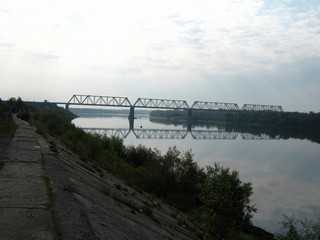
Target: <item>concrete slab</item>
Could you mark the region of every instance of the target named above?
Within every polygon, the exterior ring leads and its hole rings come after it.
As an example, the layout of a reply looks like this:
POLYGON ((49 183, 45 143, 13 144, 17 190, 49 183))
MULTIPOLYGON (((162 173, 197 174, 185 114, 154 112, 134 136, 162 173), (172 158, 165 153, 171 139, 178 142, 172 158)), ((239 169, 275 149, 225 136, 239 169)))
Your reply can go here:
POLYGON ((21 144, 14 142, 11 145, 7 155, 7 161, 23 161, 38 162, 42 162, 42 158, 39 145, 37 143, 31 144, 21 144))
POLYGON ((53 228, 51 218, 48 211, 43 209, 35 209, 13 208, 6 208, 0 207, 0 239, 5 240, 22 239, 45 240, 52 240, 54 239, 51 228, 53 228))
POLYGON ((44 208, 48 202, 48 195, 47 197, 44 181, 41 177, 8 177, 0 176, 0 207, 16 207, 39 208, 44 208))
POLYGON ((9 177, 35 177, 39 177, 43 176, 43 166, 41 162, 23 162, 7 161, 9 162, 5 162, 5 164, 3 168, 0 173, 0 176, 9 177))

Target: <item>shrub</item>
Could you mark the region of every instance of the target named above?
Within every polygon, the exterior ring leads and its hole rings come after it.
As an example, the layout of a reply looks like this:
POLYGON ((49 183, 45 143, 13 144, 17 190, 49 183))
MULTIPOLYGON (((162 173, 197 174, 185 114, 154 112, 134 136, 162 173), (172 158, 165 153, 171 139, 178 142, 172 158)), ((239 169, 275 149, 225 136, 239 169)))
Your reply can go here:
POLYGON ((283 230, 284 228, 284 233, 280 234, 277 235, 276 239, 281 240, 319 240, 320 238, 320 222, 314 222, 311 220, 306 219, 302 220, 300 219, 296 219, 293 215, 292 217, 284 216, 285 219, 281 222, 282 228, 283 230))
POLYGON ((1 171, 5 163, 4 162, 0 160, 0 171, 1 171))
POLYGON ((20 113, 16 116, 22 120, 27 121, 30 119, 30 113, 28 112, 22 112, 24 113, 20 113))
POLYGON ((214 167, 207 167, 206 179, 201 186, 200 199, 203 205, 199 208, 200 216, 200 226, 208 238, 214 238, 223 239, 227 234, 231 234, 238 231, 243 228, 244 225, 250 224, 250 220, 253 212, 257 212, 253 205, 251 207, 249 198, 252 193, 252 188, 250 183, 243 183, 241 182, 237 171, 232 171, 228 168, 224 168, 215 163, 214 167))

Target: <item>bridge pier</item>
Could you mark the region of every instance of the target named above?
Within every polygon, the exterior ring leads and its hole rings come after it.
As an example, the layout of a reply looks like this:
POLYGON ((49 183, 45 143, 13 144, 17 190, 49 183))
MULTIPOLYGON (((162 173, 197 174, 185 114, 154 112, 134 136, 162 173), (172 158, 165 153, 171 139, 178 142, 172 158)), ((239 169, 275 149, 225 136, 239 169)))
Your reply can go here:
POLYGON ((68 111, 69 111, 69 104, 66 104, 65 106, 65 110, 68 111))
POLYGON ((129 117, 128 115, 129 123, 129 128, 130 130, 134 130, 134 117, 135 119, 134 112, 134 108, 132 105, 130 108, 129 117))
POLYGON ((192 109, 190 107, 187 111, 187 119, 188 121, 192 121, 193 119, 192 109))
POLYGON ((192 121, 189 121, 188 119, 187 124, 187 131, 190 132, 191 132, 192 128, 192 121))
POLYGON ((190 107, 187 111, 187 131, 191 131, 192 127, 193 116, 192 115, 192 110, 190 107))

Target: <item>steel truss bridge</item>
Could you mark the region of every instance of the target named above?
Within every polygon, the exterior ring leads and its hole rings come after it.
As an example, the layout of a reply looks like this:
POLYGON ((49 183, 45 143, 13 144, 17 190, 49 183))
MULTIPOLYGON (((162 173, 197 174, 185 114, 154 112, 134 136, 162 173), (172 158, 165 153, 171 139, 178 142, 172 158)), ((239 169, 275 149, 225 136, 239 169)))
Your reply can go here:
POLYGON ((188 113, 188 121, 192 121, 192 112, 197 110, 216 111, 264 111, 283 112, 283 108, 280 106, 267 105, 249 104, 244 104, 242 108, 239 107, 237 103, 212 102, 200 101, 195 101, 191 106, 184 100, 157 99, 149 98, 138 98, 133 105, 127 97, 108 96, 86 95, 80 95, 74 94, 67 103, 59 102, 55 102, 58 104, 65 104, 67 111, 70 105, 95 106, 111 107, 130 108, 129 119, 129 129, 123 128, 119 129, 111 128, 84 128, 85 131, 94 134, 103 135, 109 137, 127 138, 131 131, 139 139, 185 139, 189 133, 193 139, 231 140, 237 139, 240 134, 243 140, 258 140, 279 139, 279 136, 271 137, 265 134, 257 135, 249 133, 229 132, 225 131, 195 130, 191 130, 191 124, 188 124, 187 130, 151 129, 134 129, 134 112, 135 108, 152 109, 169 109, 186 110, 188 113))
POLYGON ((119 107, 124 107, 130 108, 130 116, 134 118, 134 109, 137 108, 162 109, 169 109, 188 110, 191 114, 193 110, 206 110, 239 111, 270 111, 283 112, 283 108, 280 106, 267 105, 249 104, 244 104, 242 108, 240 109, 237 103, 212 102, 200 101, 195 101, 191 106, 184 100, 157 99, 149 98, 138 98, 133 105, 127 97, 104 96, 86 95, 73 95, 67 103, 58 103, 61 104, 66 104, 66 109, 68 109, 70 105, 81 105, 96 106, 119 107))
POLYGON ((243 140, 277 140, 281 138, 278 136, 272 137, 266 134, 256 134, 246 133, 232 132, 217 130, 190 130, 162 129, 133 129, 133 130, 122 128, 83 128, 83 130, 91 134, 96 134, 101 136, 122 138, 121 139, 127 138, 132 131, 137 139, 185 139, 189 133, 193 139, 204 140, 235 140, 240 135, 243 140))

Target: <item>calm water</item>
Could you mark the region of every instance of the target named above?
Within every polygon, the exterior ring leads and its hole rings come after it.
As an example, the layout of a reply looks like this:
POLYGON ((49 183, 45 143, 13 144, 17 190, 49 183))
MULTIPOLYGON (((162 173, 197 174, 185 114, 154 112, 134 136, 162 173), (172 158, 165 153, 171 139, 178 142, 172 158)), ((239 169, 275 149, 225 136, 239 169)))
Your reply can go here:
POLYGON ((135 131, 129 131, 129 125, 127 116, 114 116, 112 117, 86 118, 77 118, 72 122, 77 126, 85 128, 105 128, 104 132, 110 134, 118 134, 126 137, 123 142, 127 145, 143 145, 161 150, 162 154, 166 152, 169 146, 176 145, 181 151, 192 150, 196 162, 202 167, 218 162, 222 165, 239 171, 242 181, 250 181, 253 186, 254 193, 251 200, 256 206, 258 210, 253 219, 254 224, 274 233, 279 231, 279 223, 283 218, 283 214, 310 218, 316 220, 320 219, 320 145, 307 140, 287 139, 270 139, 266 136, 255 137, 250 135, 241 135, 241 133, 226 133, 214 126, 208 127, 193 127, 191 132, 187 132, 187 126, 178 125, 168 125, 150 122, 148 117, 144 116, 134 121, 135 131), (177 139, 165 139, 169 137, 174 137, 177 139))

